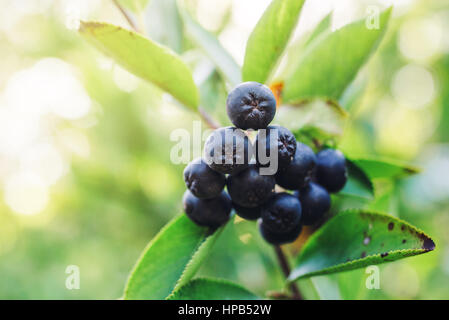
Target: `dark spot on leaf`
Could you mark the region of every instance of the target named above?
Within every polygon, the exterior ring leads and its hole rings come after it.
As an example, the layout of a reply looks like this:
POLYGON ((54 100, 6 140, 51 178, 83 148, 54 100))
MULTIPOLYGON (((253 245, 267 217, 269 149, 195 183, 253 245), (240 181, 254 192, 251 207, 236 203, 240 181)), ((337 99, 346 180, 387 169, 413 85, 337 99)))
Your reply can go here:
POLYGON ((380 257, 381 255, 381 258, 387 257, 385 256, 388 256, 389 253, 387 252, 383 253, 381 253, 380 257))
POLYGON ((405 244, 407 240, 405 238, 404 240, 403 238, 402 243, 405 244))
POLYGON ((394 226, 394 223, 392 222, 391 221, 388 225, 388 229, 389 231, 393 230, 394 226))
POLYGON ((401 227, 401 231, 405 231, 405 225, 402 225, 401 227))
POLYGON ((366 256, 366 252, 365 251, 361 253, 361 258, 365 258, 366 256))
POLYGON ((433 240, 427 237, 423 239, 423 244, 422 248, 427 251, 431 251, 435 249, 435 244, 433 240))

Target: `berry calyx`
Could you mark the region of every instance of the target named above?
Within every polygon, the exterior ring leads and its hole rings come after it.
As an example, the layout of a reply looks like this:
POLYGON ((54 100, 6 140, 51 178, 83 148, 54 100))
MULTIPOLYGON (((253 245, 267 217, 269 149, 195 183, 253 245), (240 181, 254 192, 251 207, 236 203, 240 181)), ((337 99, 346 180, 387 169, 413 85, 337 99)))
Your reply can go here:
POLYGON ((255 141, 255 155, 257 163, 261 166, 268 166, 271 161, 276 157, 278 164, 278 170, 285 167, 290 164, 296 152, 297 144, 295 137, 291 131, 279 125, 273 125, 268 127, 265 131, 260 130, 255 141), (277 154, 271 154, 273 149, 277 154))
POLYGON ((265 85, 255 82, 244 82, 233 89, 229 94, 226 102, 227 114, 231 121, 236 127, 244 130, 251 129, 257 130, 266 128, 273 119, 276 111, 276 100, 270 89, 265 85))
POLYGON ((211 169, 224 174, 235 174, 247 168, 251 159, 253 153, 252 149, 252 145, 247 135, 242 130, 232 127, 227 127, 223 128, 220 128, 211 133, 211 135, 207 138, 204 149, 204 159, 211 169))

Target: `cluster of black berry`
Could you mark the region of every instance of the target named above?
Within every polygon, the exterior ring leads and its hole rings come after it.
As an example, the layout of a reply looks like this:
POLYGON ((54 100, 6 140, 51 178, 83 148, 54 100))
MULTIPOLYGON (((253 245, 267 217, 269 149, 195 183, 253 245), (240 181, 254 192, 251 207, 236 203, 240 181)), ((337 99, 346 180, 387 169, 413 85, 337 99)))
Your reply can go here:
POLYGON ((185 193, 183 199, 185 214, 198 225, 216 228, 223 224, 229 219, 232 207, 241 218, 252 220, 258 219, 259 230, 265 240, 276 245, 292 242, 299 236, 303 225, 313 225, 322 219, 331 206, 330 193, 339 192, 344 186, 347 179, 346 162, 342 152, 332 149, 325 149, 315 154, 311 148, 295 139, 294 135, 286 128, 275 125, 269 126, 276 113, 276 99, 269 88, 257 82, 247 82, 239 85, 230 92, 226 104, 228 116, 235 127, 219 128, 210 135, 205 144, 203 158, 195 159, 184 169, 184 178, 188 189, 185 193), (259 130, 253 145, 245 131, 249 129, 259 130), (284 189, 296 191, 292 194, 285 192, 275 193, 275 184, 284 189), (276 168, 274 172, 266 171, 271 167, 276 168), (223 190, 226 184, 228 193, 223 190))

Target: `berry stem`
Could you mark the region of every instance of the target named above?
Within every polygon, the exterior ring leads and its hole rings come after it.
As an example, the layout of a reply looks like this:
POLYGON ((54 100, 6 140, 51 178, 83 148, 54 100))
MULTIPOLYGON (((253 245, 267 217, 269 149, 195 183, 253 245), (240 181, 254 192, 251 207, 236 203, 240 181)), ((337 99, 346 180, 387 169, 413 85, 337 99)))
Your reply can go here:
POLYGON ((117 0, 112 0, 112 1, 127 21, 129 24, 136 32, 141 33, 141 31, 133 19, 125 9, 119 4, 117 0))
POLYGON ((216 129, 220 128, 219 124, 201 107, 199 107, 198 109, 202 120, 212 129, 216 129))
MULTIPOLYGON (((288 278, 288 277, 290 273, 290 267, 287 259, 285 255, 285 254, 280 246, 274 246, 274 247, 279 264, 286 278, 288 278)), ((292 282, 289 287, 292 293, 292 299, 297 300, 303 300, 302 296, 295 282, 292 282)))

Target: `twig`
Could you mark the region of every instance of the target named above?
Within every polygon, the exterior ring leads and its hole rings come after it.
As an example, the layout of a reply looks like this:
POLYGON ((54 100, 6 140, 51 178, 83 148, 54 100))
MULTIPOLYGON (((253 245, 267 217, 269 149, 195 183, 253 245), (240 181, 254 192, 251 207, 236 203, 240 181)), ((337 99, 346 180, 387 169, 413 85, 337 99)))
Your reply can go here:
POLYGON ((220 127, 218 123, 214 120, 212 118, 203 108, 199 107, 198 109, 201 117, 204 122, 212 129, 217 129, 220 127))
POLYGON ((125 18, 129 24, 136 32, 140 33, 141 31, 127 11, 119 4, 117 0, 112 0, 112 1, 125 18))
MULTIPOLYGON (((290 275, 290 267, 288 263, 287 259, 281 247, 279 246, 274 246, 277 258, 280 266, 286 278, 290 275)), ((296 284, 297 283, 292 282, 289 286, 293 296, 291 297, 295 300, 301 300, 303 299, 299 290, 296 284)))

